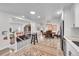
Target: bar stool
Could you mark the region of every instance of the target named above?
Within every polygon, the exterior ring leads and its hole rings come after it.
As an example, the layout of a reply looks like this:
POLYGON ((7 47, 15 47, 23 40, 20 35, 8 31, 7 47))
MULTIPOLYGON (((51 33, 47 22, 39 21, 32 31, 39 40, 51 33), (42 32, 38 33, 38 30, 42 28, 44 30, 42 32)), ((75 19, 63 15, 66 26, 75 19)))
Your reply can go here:
POLYGON ((31 45, 33 41, 34 45, 35 45, 36 41, 38 43, 37 33, 33 33, 32 36, 31 41, 31 45))

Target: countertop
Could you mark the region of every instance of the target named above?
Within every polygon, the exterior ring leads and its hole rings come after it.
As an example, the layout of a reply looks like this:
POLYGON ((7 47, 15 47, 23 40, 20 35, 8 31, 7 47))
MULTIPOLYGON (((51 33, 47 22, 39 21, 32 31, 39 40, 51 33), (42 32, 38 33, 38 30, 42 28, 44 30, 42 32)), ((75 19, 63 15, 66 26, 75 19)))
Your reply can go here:
POLYGON ((78 46, 74 43, 71 41, 78 41, 79 43, 79 37, 77 37, 69 36, 71 37, 65 36, 64 37, 72 46, 73 47, 77 50, 78 53, 79 51, 79 46, 78 46))

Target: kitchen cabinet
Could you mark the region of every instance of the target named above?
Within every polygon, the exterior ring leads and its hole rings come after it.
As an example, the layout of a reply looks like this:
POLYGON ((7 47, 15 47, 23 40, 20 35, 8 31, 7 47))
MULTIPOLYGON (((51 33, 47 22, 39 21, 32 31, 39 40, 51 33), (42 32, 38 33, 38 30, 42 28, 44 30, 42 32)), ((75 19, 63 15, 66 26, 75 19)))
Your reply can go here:
POLYGON ((66 25, 69 24, 70 27, 79 27, 79 4, 73 4, 73 5, 69 7, 64 9, 64 15, 63 13, 64 17, 64 21, 67 22, 66 25))
POLYGON ((75 27, 79 27, 79 4, 75 4, 74 8, 75 12, 75 27))
POLYGON ((74 6, 73 6, 73 12, 72 13, 73 13, 73 16, 72 17, 74 20, 73 20, 74 23, 73 24, 74 27, 79 27, 79 4, 74 4, 74 6), (74 18, 73 17, 74 17, 74 18))
POLYGON ((69 43, 71 42, 66 41, 66 56, 79 56, 79 52, 75 49, 76 48, 69 43))

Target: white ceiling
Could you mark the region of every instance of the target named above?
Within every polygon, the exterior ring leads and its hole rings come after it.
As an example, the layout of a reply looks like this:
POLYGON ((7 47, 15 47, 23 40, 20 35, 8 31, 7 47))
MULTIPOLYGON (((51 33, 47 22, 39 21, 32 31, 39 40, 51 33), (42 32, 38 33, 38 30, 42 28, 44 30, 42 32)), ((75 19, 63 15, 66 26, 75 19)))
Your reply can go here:
POLYGON ((57 11, 59 11, 63 8, 67 7, 68 6, 72 4, 66 3, 0 3, 0 11, 1 11, 12 14, 18 16, 25 16, 25 17, 34 21, 39 22, 40 19, 40 23, 43 19, 43 21, 47 19, 51 20, 54 19, 61 17, 55 13, 57 13, 57 11), (34 15, 29 14, 30 11, 34 11, 37 13, 34 15), (36 17, 39 16, 40 16, 40 18, 36 17))

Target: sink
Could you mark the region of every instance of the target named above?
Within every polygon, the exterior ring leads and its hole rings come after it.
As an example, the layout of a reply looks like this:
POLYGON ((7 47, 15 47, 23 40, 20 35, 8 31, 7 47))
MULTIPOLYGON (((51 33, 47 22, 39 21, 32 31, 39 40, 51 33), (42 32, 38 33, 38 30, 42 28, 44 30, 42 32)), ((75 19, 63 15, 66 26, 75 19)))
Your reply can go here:
POLYGON ((79 46, 79 42, 77 41, 71 41, 74 43, 78 46, 79 46))

